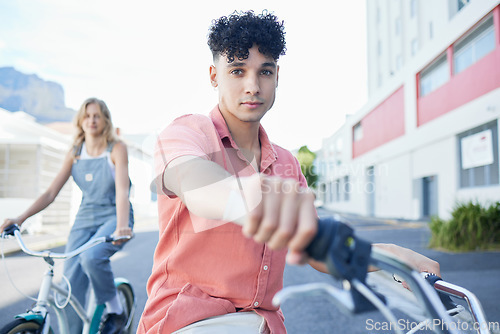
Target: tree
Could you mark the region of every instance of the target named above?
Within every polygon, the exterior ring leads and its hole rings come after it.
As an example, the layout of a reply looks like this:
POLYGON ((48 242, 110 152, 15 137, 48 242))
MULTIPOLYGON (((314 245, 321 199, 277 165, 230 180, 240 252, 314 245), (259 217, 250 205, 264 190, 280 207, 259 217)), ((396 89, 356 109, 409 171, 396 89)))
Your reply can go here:
POLYGON ((302 172, 306 179, 307 183, 310 188, 316 188, 316 185, 318 177, 314 169, 314 161, 316 157, 315 153, 309 150, 307 146, 303 146, 298 150, 297 158, 300 164, 302 172))

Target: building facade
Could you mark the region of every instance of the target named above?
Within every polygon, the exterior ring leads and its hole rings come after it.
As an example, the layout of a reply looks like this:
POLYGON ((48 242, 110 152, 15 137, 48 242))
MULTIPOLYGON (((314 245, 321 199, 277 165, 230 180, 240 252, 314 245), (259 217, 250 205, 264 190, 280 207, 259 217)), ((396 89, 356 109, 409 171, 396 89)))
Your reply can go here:
MULTIPOLYGON (((63 134, 37 123, 33 117, 21 112, 12 113, 0 108, 0 218, 3 222, 4 218, 16 217, 32 204, 34 200, 48 188, 60 169, 71 143, 71 137, 63 134)), ((28 219, 24 225, 30 233, 46 232, 69 227, 72 210, 73 194, 73 187, 72 182, 67 182, 54 202, 46 209, 39 214, 28 219)))
POLYGON ((368 84, 368 102, 364 107, 348 117, 344 125, 335 133, 324 140, 317 162, 320 177, 318 191, 318 196, 325 206, 336 211, 381 217, 412 219, 426 218, 437 215, 446 220, 457 203, 471 200, 486 204, 500 200, 499 167, 500 69, 500 8, 498 0, 445 0, 441 1, 405 0, 367 0, 368 84))

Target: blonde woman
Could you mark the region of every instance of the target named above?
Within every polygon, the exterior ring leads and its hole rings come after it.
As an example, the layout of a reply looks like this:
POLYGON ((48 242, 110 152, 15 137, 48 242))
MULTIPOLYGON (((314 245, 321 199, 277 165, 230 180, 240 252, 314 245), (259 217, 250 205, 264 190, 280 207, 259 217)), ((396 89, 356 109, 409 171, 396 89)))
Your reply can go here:
MULTIPOLYGON (((71 175, 82 191, 82 200, 67 242, 66 251, 75 249, 92 238, 112 234, 116 236, 132 236, 133 212, 129 199, 130 181, 128 171, 128 157, 126 145, 116 138, 109 111, 104 101, 94 98, 88 98, 82 105, 75 118, 75 123, 77 131, 72 149, 68 152, 61 169, 50 186, 26 211, 16 218, 6 219, 0 229, 0 233, 8 226, 14 224, 21 225, 29 217, 41 211, 52 203, 71 175)), ((65 261, 64 272, 72 285, 73 293, 84 305, 89 283, 92 285, 98 303, 106 304, 107 318, 101 333, 118 333, 127 321, 117 295, 109 258, 123 247, 122 243, 116 242, 112 244, 106 243, 94 247, 76 257, 65 261)), ((72 333, 82 333, 82 324, 76 314, 68 314, 72 333)))

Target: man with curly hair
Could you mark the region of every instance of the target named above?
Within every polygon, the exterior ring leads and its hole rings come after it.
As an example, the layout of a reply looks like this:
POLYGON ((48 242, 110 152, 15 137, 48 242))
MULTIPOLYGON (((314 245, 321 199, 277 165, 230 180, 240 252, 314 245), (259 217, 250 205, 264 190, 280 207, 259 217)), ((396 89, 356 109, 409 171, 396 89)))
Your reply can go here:
MULTIPOLYGON (((317 216, 313 203, 314 197, 308 189, 297 159, 288 151, 272 143, 259 122, 274 103, 279 72, 278 59, 286 51, 283 24, 273 14, 265 12, 257 15, 250 11, 231 15, 214 21, 210 29, 208 43, 213 55, 213 64, 210 68, 211 85, 218 89, 219 103, 207 116, 192 114, 177 118, 160 134, 155 152, 155 169, 158 176, 154 183, 160 194, 158 200, 160 238, 155 252, 153 269, 147 285, 148 299, 138 327, 138 333, 286 333, 283 314, 280 309, 272 304, 272 296, 282 288, 285 260, 293 264, 308 262, 317 269, 326 272, 326 265, 307 259, 303 251, 317 231, 317 216)), ((408 250, 409 261, 438 272, 435 263, 408 250)), ((394 246, 384 246, 390 250, 394 246)))

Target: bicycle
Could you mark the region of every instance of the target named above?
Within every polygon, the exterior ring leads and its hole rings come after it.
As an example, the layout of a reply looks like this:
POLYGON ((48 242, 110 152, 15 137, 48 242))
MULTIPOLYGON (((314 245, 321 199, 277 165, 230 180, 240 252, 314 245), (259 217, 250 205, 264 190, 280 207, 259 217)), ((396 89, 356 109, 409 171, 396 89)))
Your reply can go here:
POLYGON ((475 295, 467 289, 444 281, 435 274, 418 272, 391 254, 372 247, 370 243, 356 237, 352 228, 332 217, 319 219, 318 233, 306 250, 310 257, 326 263, 331 276, 342 283, 341 289, 328 283, 314 283, 286 287, 275 295, 273 303, 277 306, 292 297, 301 297, 317 295, 325 296, 335 304, 344 313, 353 315, 378 310, 387 320, 384 327, 370 329, 381 332, 387 330, 401 334, 405 332, 411 334, 423 330, 446 334, 462 333, 466 330, 473 330, 481 334, 500 333, 498 322, 488 322, 481 304, 475 295), (399 319, 394 314, 397 309, 413 320, 399 319), (467 309, 456 303, 451 297, 467 301, 467 309), (367 273, 370 265, 380 269, 374 273, 367 273), (404 279, 409 289, 401 286, 404 279))
MULTIPOLYGON (((15 237, 22 251, 31 256, 42 257, 47 264, 48 268, 42 279, 35 305, 31 310, 15 316, 15 320, 7 324, 0 329, 0 334, 29 333, 53 333, 49 309, 54 310, 58 323, 59 332, 63 334, 69 333, 69 324, 64 310, 68 305, 72 307, 83 322, 83 329, 82 333, 89 334, 99 333, 105 314, 105 304, 97 304, 93 292, 90 296, 86 310, 71 293, 71 286, 68 280, 62 276, 68 288, 66 289, 54 283, 54 273, 55 259, 67 259, 78 255, 88 249, 101 243, 129 239, 131 237, 123 237, 115 238, 111 236, 101 237, 92 239, 78 248, 69 253, 55 253, 48 250, 39 252, 28 249, 23 241, 22 235, 17 225, 11 225, 4 231, 4 235, 15 237)), ((124 310, 128 319, 123 333, 131 333, 133 317, 135 309, 135 296, 131 284, 124 278, 115 278, 115 284, 124 310)))

